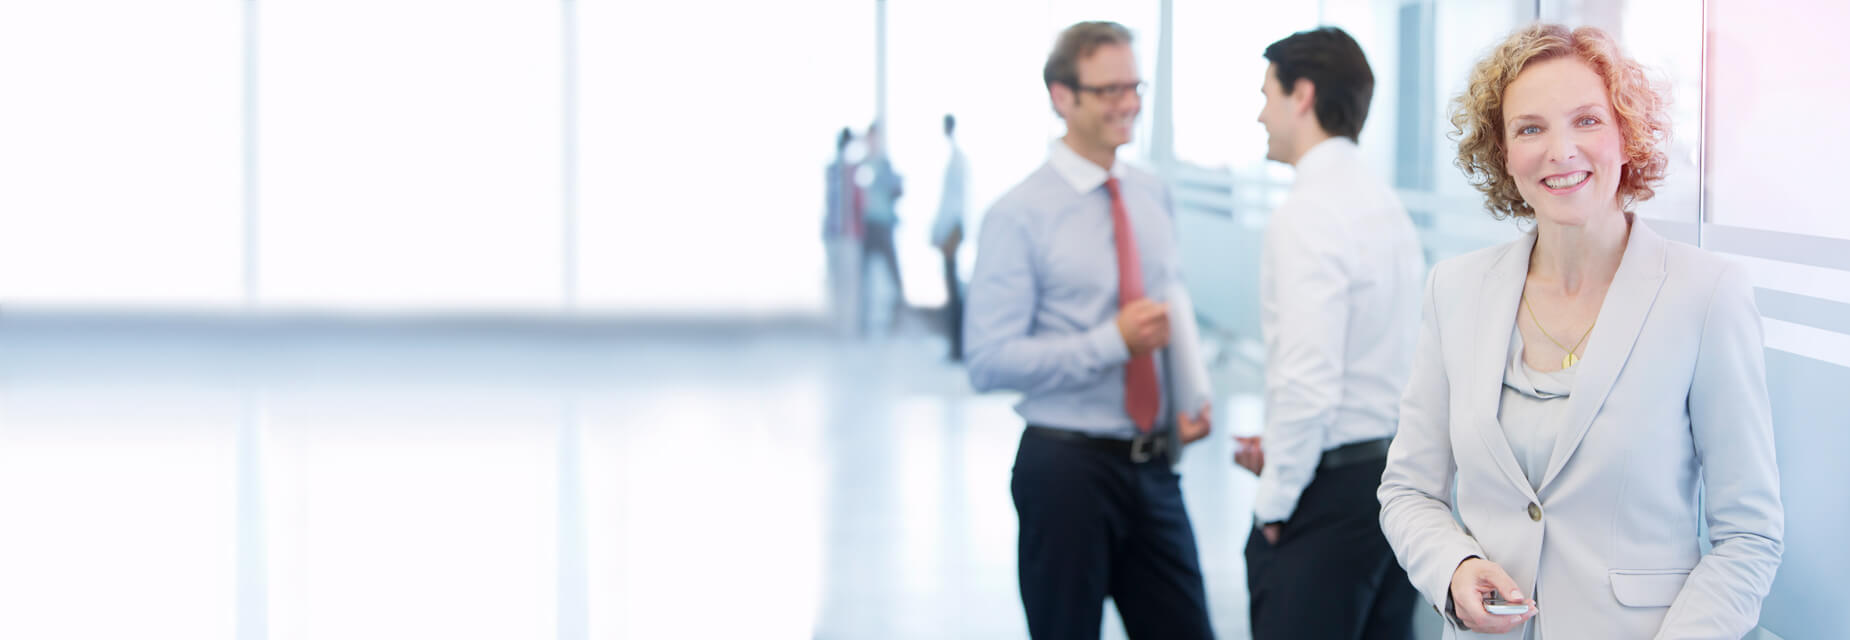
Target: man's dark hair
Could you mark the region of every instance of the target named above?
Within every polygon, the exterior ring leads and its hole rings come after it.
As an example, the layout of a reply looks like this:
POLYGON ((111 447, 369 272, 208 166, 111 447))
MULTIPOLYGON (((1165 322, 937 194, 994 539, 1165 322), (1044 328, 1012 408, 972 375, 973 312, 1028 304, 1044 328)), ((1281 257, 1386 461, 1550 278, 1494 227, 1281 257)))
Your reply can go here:
POLYGON ((1284 93, 1291 94, 1298 79, 1308 79, 1315 88, 1314 111, 1323 129, 1331 135, 1357 139, 1366 119, 1372 96, 1374 78, 1363 51, 1350 35, 1337 27, 1321 27, 1317 29, 1299 32, 1273 43, 1265 49, 1264 57, 1274 65, 1276 77, 1284 93))
POLYGON ((943 128, 944 132, 947 136, 953 134, 956 124, 955 116, 951 114, 946 114, 943 119, 943 128))
POLYGON ((851 129, 848 127, 843 127, 838 135, 837 146, 838 151, 844 150, 852 140, 853 136, 851 129))

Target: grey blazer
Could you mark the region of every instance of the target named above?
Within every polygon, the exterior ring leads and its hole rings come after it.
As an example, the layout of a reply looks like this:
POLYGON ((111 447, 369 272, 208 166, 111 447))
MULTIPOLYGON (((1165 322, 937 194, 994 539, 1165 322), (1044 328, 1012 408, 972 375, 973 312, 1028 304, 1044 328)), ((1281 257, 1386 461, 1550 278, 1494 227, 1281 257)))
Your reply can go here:
MULTIPOLYGON (((1518 465, 1498 420, 1503 369, 1536 235, 1441 262, 1428 277, 1422 330, 1379 495, 1381 528, 1411 580, 1429 601, 1444 606, 1455 567, 1473 554, 1497 562, 1538 603, 1540 628, 1545 639, 1740 638, 1754 627, 1781 558, 1783 518, 1765 373, 1762 330, 1749 279, 1742 267, 1691 246, 1667 241, 1638 220, 1632 226, 1620 267, 1605 299, 1568 399, 1569 425, 1554 450, 1539 490, 1533 490, 1518 465), (1698 537, 1698 519, 1706 515, 1712 551, 1704 555, 1698 537)), ((1448 618, 1447 638, 1484 638, 1448 618)))

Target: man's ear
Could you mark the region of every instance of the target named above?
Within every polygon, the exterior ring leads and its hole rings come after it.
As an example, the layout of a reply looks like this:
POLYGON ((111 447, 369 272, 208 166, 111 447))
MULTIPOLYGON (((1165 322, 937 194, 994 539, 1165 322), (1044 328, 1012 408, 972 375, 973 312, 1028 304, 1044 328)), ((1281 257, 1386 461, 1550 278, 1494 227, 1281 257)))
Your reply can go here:
POLYGON ((1076 102, 1077 94, 1072 88, 1057 82, 1049 85, 1050 98, 1056 113, 1064 120, 1071 111, 1076 108, 1076 102))
POLYGON ((1307 78, 1298 78, 1293 85, 1293 90, 1289 97, 1292 101, 1292 114, 1301 116, 1314 108, 1316 96, 1316 86, 1307 78))

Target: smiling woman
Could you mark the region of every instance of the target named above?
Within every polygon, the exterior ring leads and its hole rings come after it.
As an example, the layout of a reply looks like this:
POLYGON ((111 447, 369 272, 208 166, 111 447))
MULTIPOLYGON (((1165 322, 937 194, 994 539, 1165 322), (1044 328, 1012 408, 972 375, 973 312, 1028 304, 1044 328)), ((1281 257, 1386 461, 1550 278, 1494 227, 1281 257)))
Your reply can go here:
POLYGON ((1506 147, 1506 170, 1533 216, 1584 225, 1588 216, 1613 208, 1626 158, 1622 155, 1625 140, 1614 120, 1601 77, 1587 64, 1576 58, 1561 57, 1531 64, 1505 91, 1504 114, 1508 122, 1501 133, 1506 147), (1593 190, 1584 189, 1590 184, 1598 185, 1593 190))
POLYGON ((1450 118, 1459 147, 1455 163, 1484 194, 1487 209, 1496 217, 1531 217, 1536 213, 1521 185, 1537 185, 1547 173, 1526 181, 1517 174, 1520 153, 1537 151, 1531 142, 1548 121, 1557 119, 1578 131, 1605 136, 1622 145, 1622 173, 1616 173, 1616 192, 1625 209, 1654 195, 1653 187, 1663 180, 1667 159, 1661 147, 1670 130, 1664 94, 1652 86, 1642 66, 1617 54, 1617 44, 1602 31, 1590 27, 1570 31, 1561 27, 1539 26, 1531 29, 1532 37, 1508 39, 1473 71, 1468 90, 1454 100, 1450 118), (1524 91, 1537 86, 1552 86, 1562 80, 1587 100, 1575 100, 1573 112, 1544 114, 1523 109, 1524 91), (1585 125, 1588 116, 1600 122, 1585 125))
POLYGON ((1741 637, 1754 626, 1782 555, 1784 527, 1760 322, 1753 288, 1740 265, 1658 234, 1631 212, 1664 176, 1664 100, 1604 31, 1540 24, 1518 30, 1477 66, 1451 117, 1459 138, 1458 164, 1481 190, 1492 215, 1533 219, 1535 230, 1512 242, 1439 262, 1429 276, 1422 333, 1379 492, 1381 527, 1416 587, 1433 603, 1442 604, 1458 638, 1521 632, 1525 638, 1741 637), (1712 553, 1698 550, 1704 521, 1712 553))

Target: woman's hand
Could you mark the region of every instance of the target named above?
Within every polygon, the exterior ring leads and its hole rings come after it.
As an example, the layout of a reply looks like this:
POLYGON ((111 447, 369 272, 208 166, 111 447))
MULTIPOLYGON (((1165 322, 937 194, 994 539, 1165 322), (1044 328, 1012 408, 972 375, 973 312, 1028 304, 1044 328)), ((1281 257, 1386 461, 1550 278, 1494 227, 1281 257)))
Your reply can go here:
POLYGON ((1450 589, 1454 614, 1471 631, 1494 634, 1504 633, 1520 627, 1524 622, 1538 613, 1538 608, 1522 594, 1512 578, 1496 563, 1480 558, 1473 557, 1462 562, 1454 572, 1450 589), (1493 592, 1499 593, 1508 604, 1529 605, 1526 612, 1513 615, 1492 614, 1485 609, 1482 601, 1493 592))

